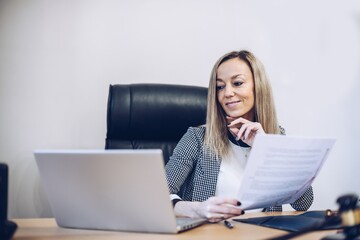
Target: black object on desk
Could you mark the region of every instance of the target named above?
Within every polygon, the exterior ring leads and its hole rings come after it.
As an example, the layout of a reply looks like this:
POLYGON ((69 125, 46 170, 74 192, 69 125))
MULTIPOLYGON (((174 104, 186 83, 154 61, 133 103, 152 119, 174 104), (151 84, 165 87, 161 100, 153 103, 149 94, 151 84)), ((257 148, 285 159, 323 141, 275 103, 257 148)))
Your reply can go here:
POLYGON ((16 224, 12 222, 7 220, 7 214, 8 192, 8 168, 6 164, 0 163, 0 239, 4 240, 11 239, 11 238, 15 232, 17 225, 16 224))
POLYGON ((310 232, 322 230, 337 229, 342 229, 342 232, 325 237, 324 240, 351 240, 360 239, 360 210, 359 197, 355 194, 341 195, 337 200, 340 209, 336 212, 330 210, 322 211, 311 211, 300 215, 290 216, 271 216, 262 218, 242 219, 237 219, 237 221, 255 224, 262 226, 275 228, 283 230, 291 231, 290 233, 273 238, 270 240, 287 240, 310 232))
MULTIPOLYGON (((243 219, 232 219, 235 221, 251 224, 272 228, 293 232, 301 231, 301 230, 318 225, 320 226, 323 222, 326 216, 326 211, 309 211, 299 215, 285 216, 274 216, 262 217, 243 219)), ((336 224, 327 226, 322 229, 323 230, 337 229, 341 227, 337 222, 336 224)))
POLYGON ((224 224, 227 228, 232 229, 234 227, 232 223, 227 220, 226 221, 225 219, 224 224))

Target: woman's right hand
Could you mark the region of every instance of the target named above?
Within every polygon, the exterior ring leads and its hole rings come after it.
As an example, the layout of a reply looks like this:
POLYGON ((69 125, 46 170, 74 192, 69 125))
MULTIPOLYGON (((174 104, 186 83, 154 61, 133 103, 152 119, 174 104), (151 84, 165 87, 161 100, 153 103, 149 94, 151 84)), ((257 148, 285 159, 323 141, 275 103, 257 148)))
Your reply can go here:
POLYGON ((235 199, 231 198, 215 197, 211 197, 203 202, 191 202, 183 201, 179 202, 175 205, 175 209, 176 215, 180 216, 184 216, 196 218, 196 217, 201 218, 206 218, 210 222, 218 222, 223 220, 229 218, 243 214, 243 210, 239 207, 240 203, 235 199))
POLYGON ((256 135, 259 134, 265 134, 265 132, 261 124, 257 122, 252 122, 246 119, 241 117, 239 118, 235 118, 227 116, 226 117, 226 118, 228 122, 228 127, 230 131, 238 141, 240 138, 242 141, 250 146, 252 146, 256 135))

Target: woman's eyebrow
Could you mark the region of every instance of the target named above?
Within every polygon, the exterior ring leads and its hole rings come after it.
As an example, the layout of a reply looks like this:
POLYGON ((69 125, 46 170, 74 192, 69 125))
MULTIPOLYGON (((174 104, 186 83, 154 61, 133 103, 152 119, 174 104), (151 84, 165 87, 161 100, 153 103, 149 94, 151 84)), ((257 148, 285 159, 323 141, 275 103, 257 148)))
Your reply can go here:
MULTIPOLYGON (((243 77, 245 79, 246 78, 246 74, 239 73, 241 74, 236 74, 231 77, 230 79, 233 80, 239 77, 243 77)), ((223 82, 224 82, 224 80, 220 78, 216 78, 216 81, 223 82)))
POLYGON ((244 74, 238 74, 234 75, 230 78, 232 79, 236 79, 238 77, 244 77, 245 79, 246 75, 244 74))

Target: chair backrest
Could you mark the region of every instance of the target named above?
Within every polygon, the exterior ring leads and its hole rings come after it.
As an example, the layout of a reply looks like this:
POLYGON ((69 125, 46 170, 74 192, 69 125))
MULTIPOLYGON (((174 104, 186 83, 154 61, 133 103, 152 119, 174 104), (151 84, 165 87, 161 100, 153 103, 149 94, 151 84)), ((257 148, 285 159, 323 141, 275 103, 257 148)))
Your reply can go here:
POLYGON ((166 164, 176 145, 186 131, 191 126, 199 126, 204 124, 206 120, 207 96, 207 88, 203 87, 178 85, 158 84, 137 84, 119 85, 110 85, 109 92, 107 112, 107 133, 105 149, 162 149, 165 163, 166 164))
POLYGON ((3 163, 0 163, 0 226, 6 219, 7 221, 7 215, 8 197, 8 168, 7 164, 3 163))
POLYGON ((8 220, 7 218, 8 196, 8 172, 9 172, 7 164, 3 163, 0 163, 0 239, 5 239, 3 240, 11 239, 16 230, 17 226, 14 222, 8 220))

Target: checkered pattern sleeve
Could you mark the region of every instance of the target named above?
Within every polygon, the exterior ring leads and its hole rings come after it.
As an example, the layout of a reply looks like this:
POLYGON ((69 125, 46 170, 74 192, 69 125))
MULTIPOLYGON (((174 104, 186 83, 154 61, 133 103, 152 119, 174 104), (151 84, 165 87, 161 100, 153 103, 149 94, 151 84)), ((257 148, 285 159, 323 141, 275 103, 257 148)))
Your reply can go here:
POLYGON ((169 160, 165 167, 170 194, 178 194, 182 185, 188 177, 195 166, 197 159, 198 161, 201 146, 200 141, 196 132, 197 128, 190 127, 179 142, 175 148, 172 155, 169 160))
POLYGON ((295 210, 300 211, 307 211, 310 207, 312 204, 314 199, 313 190, 311 186, 305 191, 305 192, 303 195, 298 198, 295 202, 290 204, 295 210))

